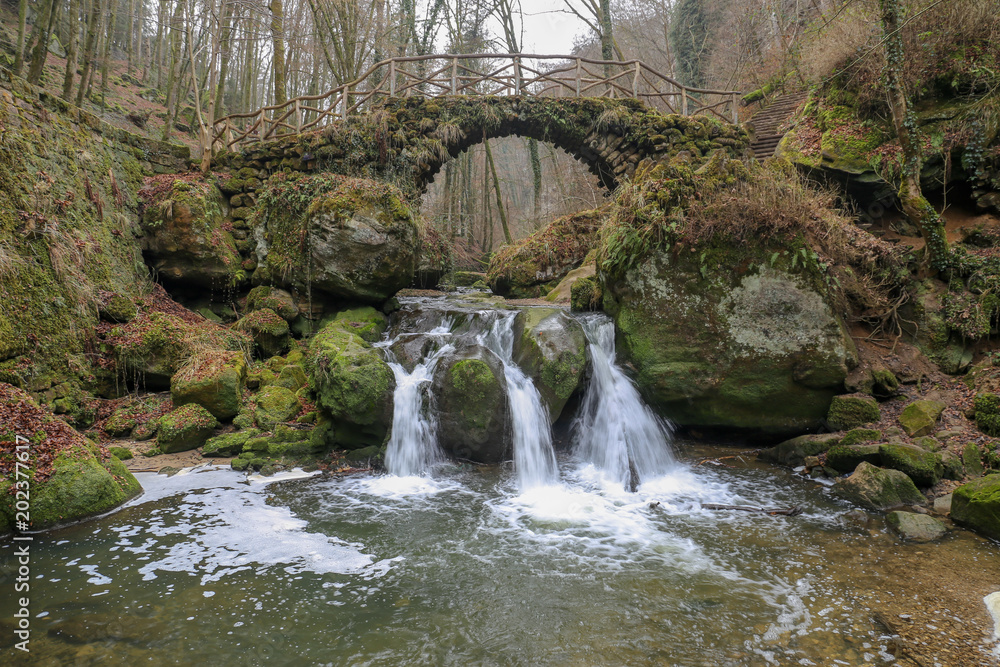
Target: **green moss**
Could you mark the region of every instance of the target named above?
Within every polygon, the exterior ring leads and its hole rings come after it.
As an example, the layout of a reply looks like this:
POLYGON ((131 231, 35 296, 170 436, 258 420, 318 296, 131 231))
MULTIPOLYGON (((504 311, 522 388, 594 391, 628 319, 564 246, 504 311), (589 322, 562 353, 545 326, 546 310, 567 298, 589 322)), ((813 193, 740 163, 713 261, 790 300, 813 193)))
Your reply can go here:
POLYGON ((127 448, 123 447, 109 447, 109 453, 116 458, 121 461, 132 459, 134 456, 131 450, 127 448))
POLYGON ((334 319, 343 328, 354 333, 370 344, 380 340, 388 325, 388 321, 385 315, 370 306, 366 306, 338 312, 334 319))
POLYGON ((984 433, 993 437, 1000 436, 1000 396, 992 393, 981 393, 976 395, 973 406, 977 428, 984 433))
POLYGON ((194 404, 187 404, 160 418, 157 437, 158 448, 164 453, 173 453, 197 448, 204 444, 219 425, 215 417, 206 409, 200 405, 194 404))
POLYGON ((917 485, 927 487, 932 486, 940 480, 943 474, 942 460, 940 455, 915 446, 889 443, 885 443, 879 446, 879 452, 883 466, 906 473, 917 485))
POLYGON ((1000 474, 991 474, 963 485, 954 491, 950 516, 954 521, 971 527, 989 537, 1000 540, 1000 474))
POLYGON ((879 440, 882 436, 880 431, 873 429, 855 428, 847 432, 841 439, 840 444, 846 446, 858 444, 866 442, 871 442, 879 440))
POLYGON ((595 277, 587 277, 576 280, 571 287, 571 310, 578 312, 600 310, 603 299, 603 291, 595 277))
POLYGON ((928 435, 933 432, 942 413, 946 407, 944 403, 937 401, 920 400, 912 402, 904 408, 899 418, 900 424, 908 435, 912 437, 928 435))
POLYGON ((183 368, 171 378, 171 396, 175 407, 195 403, 204 407, 218 419, 225 420, 235 417, 239 411, 247 370, 246 362, 242 353, 211 351, 198 354, 188 360, 183 368))
POLYGON ((873 422, 877 422, 880 418, 880 413, 877 402, 869 396, 837 396, 832 399, 826 420, 832 429, 839 430, 853 429, 873 422))
POLYGON ((259 435, 260 431, 256 429, 249 429, 242 431, 219 435, 208 440, 205 444, 202 451, 202 455, 206 457, 227 457, 239 455, 247 441, 259 435))
POLYGON ((298 399, 292 391, 280 386, 268 386, 261 390, 256 399, 256 408, 254 412, 255 420, 259 427, 265 430, 270 430, 278 423, 290 421, 300 412, 301 406, 298 399))

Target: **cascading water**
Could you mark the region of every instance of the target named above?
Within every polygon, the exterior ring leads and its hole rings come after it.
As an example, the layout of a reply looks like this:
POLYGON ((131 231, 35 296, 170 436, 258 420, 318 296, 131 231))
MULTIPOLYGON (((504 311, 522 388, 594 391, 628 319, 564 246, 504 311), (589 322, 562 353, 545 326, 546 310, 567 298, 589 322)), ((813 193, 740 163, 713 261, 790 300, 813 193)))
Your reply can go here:
POLYGON ((589 315, 579 318, 587 336, 593 375, 574 425, 574 437, 578 456, 602 470, 606 476, 632 490, 645 481, 664 474, 671 468, 674 462, 669 443, 670 437, 670 424, 658 418, 644 402, 635 386, 616 363, 614 324, 606 315, 589 315))
POLYGON ((489 328, 479 336, 480 343, 498 356, 503 365, 512 419, 515 470, 519 487, 523 491, 536 487, 554 483, 558 477, 550 430, 549 415, 534 384, 513 361, 514 339, 514 326, 517 312, 498 314, 489 328))
MULTIPOLYGON (((455 349, 452 344, 443 344, 426 357, 409 372, 398 361, 390 348, 386 347, 387 362, 394 373, 396 384, 394 400, 392 430, 386 453, 386 467, 390 474, 401 476, 416 476, 426 474, 441 457, 436 438, 436 424, 433 414, 425 408, 425 386, 431 382, 436 366, 442 357, 455 349)), ((445 336, 449 334, 451 323, 446 321, 425 335, 432 336, 445 336)))

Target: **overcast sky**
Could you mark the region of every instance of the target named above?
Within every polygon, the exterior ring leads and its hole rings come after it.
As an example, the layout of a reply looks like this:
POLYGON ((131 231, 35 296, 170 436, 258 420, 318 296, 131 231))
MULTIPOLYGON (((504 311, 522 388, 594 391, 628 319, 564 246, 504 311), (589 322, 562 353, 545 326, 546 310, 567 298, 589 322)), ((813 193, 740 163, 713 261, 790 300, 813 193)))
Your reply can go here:
POLYGON ((524 14, 524 31, 522 51, 539 54, 565 55, 571 52, 576 37, 588 28, 572 15, 557 11, 565 7, 563 0, 522 0, 522 7, 524 14))

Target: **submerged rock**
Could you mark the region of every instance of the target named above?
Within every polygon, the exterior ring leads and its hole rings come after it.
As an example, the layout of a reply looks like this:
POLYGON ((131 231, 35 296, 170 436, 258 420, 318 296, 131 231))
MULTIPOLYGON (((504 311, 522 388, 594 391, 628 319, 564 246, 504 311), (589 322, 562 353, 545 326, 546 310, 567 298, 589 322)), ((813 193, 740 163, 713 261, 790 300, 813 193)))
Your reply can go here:
POLYGON ((510 458, 511 439, 510 434, 510 416, 503 364, 495 354, 486 348, 475 346, 443 358, 436 368, 431 391, 435 398, 438 423, 438 440, 441 448, 457 458, 483 463, 496 463, 510 458))
POLYGON ((947 528, 943 522, 928 515, 910 512, 895 511, 887 514, 886 523, 896 534, 906 541, 921 543, 936 541, 947 533, 947 528))
POLYGON ((861 462, 849 477, 836 481, 833 486, 834 493, 865 508, 878 511, 911 504, 921 504, 926 500, 908 476, 900 471, 879 468, 866 462, 861 462))
POLYGON ((1000 539, 1000 474, 991 474, 968 483, 955 490, 953 494, 950 515, 953 520, 994 539, 1000 539))

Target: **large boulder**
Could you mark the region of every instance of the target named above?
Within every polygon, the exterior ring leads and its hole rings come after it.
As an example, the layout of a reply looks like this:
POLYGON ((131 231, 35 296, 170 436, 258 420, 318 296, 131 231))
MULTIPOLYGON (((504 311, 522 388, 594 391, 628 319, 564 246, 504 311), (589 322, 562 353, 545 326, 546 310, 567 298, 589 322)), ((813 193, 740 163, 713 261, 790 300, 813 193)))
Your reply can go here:
POLYGON ((274 385, 263 388, 256 397, 255 402, 254 417, 256 422, 261 429, 272 430, 277 424, 290 421, 296 417, 301 410, 301 405, 294 392, 284 387, 274 385))
POLYGON ((917 446, 891 442, 880 445, 879 454, 882 466, 903 472, 909 476, 917 486, 930 487, 937 483, 944 473, 944 469, 941 456, 917 446))
POLYGON ((937 423, 946 406, 941 401, 925 400, 917 400, 906 406, 899 417, 899 422, 908 436, 915 437, 929 435, 935 431, 937 423))
POLYGON ((919 543, 933 542, 944 536, 947 532, 947 528, 943 522, 931 516, 912 512, 896 511, 887 513, 886 522, 891 529, 904 540, 919 543))
POLYGON ((432 383, 431 393, 435 398, 438 423, 438 442, 443 449, 458 458, 484 463, 496 463, 511 457, 510 417, 503 363, 493 352, 481 347, 470 347, 460 353, 448 355, 438 363, 432 383))
POLYGON ((384 440, 392 420, 395 379, 393 372, 377 350, 345 324, 348 320, 340 320, 327 325, 311 340, 305 359, 305 367, 316 395, 318 406, 334 420, 334 442, 342 448, 357 449, 369 446, 380 446, 384 440))
POLYGON ((681 425, 734 427, 772 434, 787 434, 820 427, 833 397, 840 392, 849 367, 856 362, 856 350, 846 330, 812 280, 762 263, 731 270, 706 272, 692 253, 654 253, 628 271, 621 281, 605 281, 605 305, 610 294, 624 354, 638 369, 637 381, 642 391, 670 418, 681 425))
POLYGON ((880 412, 877 402, 871 397, 860 395, 834 396, 827 414, 827 425, 834 430, 849 430, 878 421, 880 417, 880 412))
POLYGON ((950 516, 954 521, 968 526, 985 535, 995 539, 1000 539, 1000 474, 992 474, 987 476, 974 480, 956 489, 953 495, 950 516))
POLYGON ((15 525, 18 499, 11 488, 15 481, 13 470, 18 450, 16 436, 26 437, 31 442, 27 460, 20 461, 26 464, 30 482, 31 530, 40 530, 110 511, 141 492, 141 487, 135 478, 116 457, 108 455, 60 419, 53 416, 26 393, 8 384, 0 383, 0 451, 6 452, 4 462, 0 460, 0 503, 0 535, 9 532, 15 525), (14 424, 18 424, 18 433, 14 432, 14 424))
POLYGON ((586 367, 586 337, 580 323, 560 309, 529 308, 524 311, 525 321, 515 360, 517 364, 534 382, 553 422, 557 420, 571 395, 578 389, 586 367))
POLYGON ((881 469, 867 462, 861 462, 849 477, 837 480, 833 486, 833 492, 845 499, 868 509, 878 511, 911 504, 921 504, 925 502, 925 498, 906 474, 896 470, 881 469))
POLYGON ((763 460, 794 467, 802 465, 807 457, 816 456, 827 451, 838 444, 841 436, 837 434, 806 434, 785 441, 773 447, 761 451, 758 456, 763 460))
POLYGON ((877 444, 863 444, 847 445, 839 444, 829 449, 826 454, 826 465, 840 473, 849 473, 855 470, 860 463, 865 462, 874 465, 881 465, 880 446, 877 444))
POLYGON ((267 308, 263 308, 252 312, 237 321, 234 325, 234 329, 247 334, 253 339, 255 348, 259 355, 265 359, 288 352, 290 337, 290 330, 287 321, 273 311, 267 308))
POLYGON ((273 282, 330 299, 380 303, 411 283, 417 266, 417 226, 400 190, 387 183, 327 174, 278 174, 270 179, 260 194, 253 222, 257 239, 258 267, 254 275, 254 282, 273 282))
POLYGON ((204 407, 216 418, 222 420, 229 420, 238 415, 247 372, 247 365, 243 354, 238 352, 219 351, 197 353, 171 378, 171 397, 174 405, 179 407, 193 402, 204 407))
POLYGON ((237 281, 242 262, 233 236, 224 223, 229 207, 228 201, 215 185, 203 180, 175 179, 173 183, 154 188, 151 200, 146 204, 141 223, 142 237, 140 241, 144 256, 152 268, 161 276, 173 282, 211 290, 226 287, 237 281))
POLYGON ((158 427, 157 442, 160 451, 164 453, 173 453, 191 450, 202 446, 212 435, 219 424, 213 415, 205 408, 200 405, 192 403, 179 408, 160 418, 158 427))

